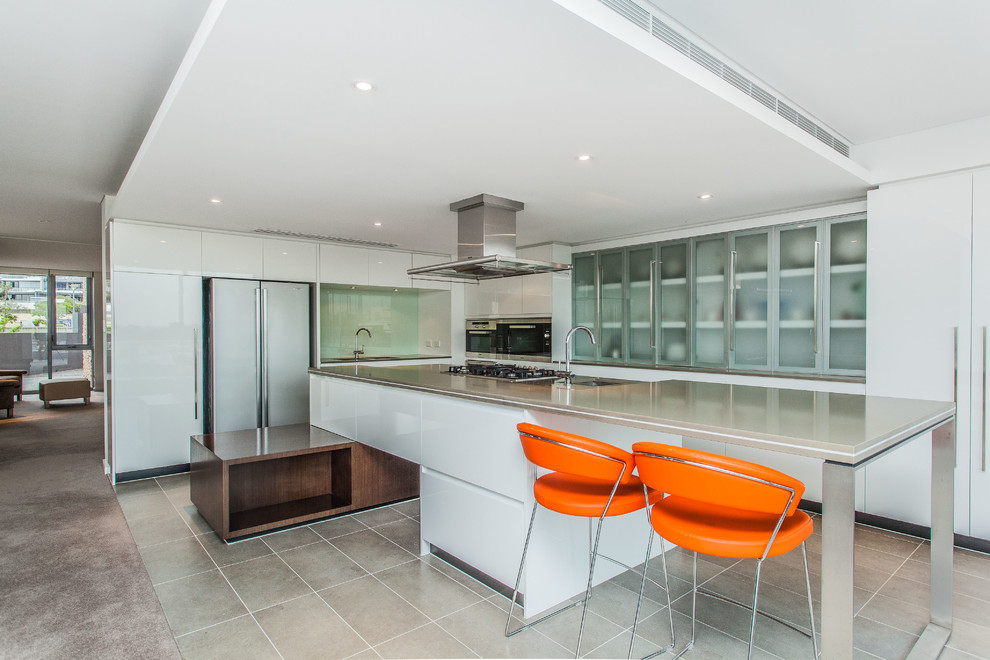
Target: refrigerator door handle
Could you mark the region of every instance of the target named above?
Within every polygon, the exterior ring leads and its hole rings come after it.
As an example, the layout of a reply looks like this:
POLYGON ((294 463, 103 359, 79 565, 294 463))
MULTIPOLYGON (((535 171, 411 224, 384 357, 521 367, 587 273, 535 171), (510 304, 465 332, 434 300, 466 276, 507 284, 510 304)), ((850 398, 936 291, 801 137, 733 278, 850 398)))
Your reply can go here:
POLYGON ((262 418, 263 403, 262 396, 262 377, 261 379, 262 365, 261 345, 262 337, 262 291, 259 286, 255 291, 255 354, 256 368, 255 373, 258 380, 255 387, 256 401, 256 418, 258 427, 263 427, 262 418))
POLYGON ((198 339, 198 330, 193 327, 193 369, 194 391, 194 419, 199 420, 199 411, 198 400, 199 396, 198 377, 199 372, 198 339))
POLYGON ((261 305, 262 309, 261 320, 261 393, 261 398, 262 428, 269 426, 269 383, 268 362, 269 356, 268 345, 268 291, 262 287, 261 292, 261 305))

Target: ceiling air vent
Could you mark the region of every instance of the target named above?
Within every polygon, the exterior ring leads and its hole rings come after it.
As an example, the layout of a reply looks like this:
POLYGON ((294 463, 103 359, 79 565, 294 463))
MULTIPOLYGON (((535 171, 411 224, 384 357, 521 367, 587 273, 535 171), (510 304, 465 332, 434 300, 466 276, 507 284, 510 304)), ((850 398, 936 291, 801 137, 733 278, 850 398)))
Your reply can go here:
POLYGON ((752 81, 703 49, 676 31, 650 10, 642 7, 630 0, 601 0, 599 1, 653 36, 735 87, 769 109, 805 131, 845 157, 849 157, 849 146, 817 122, 792 108, 772 94, 761 88, 752 81))
POLYGON ((372 247, 381 247, 392 248, 397 247, 397 244, 378 241, 339 237, 292 231, 262 228, 256 228, 253 233, 320 241, 372 247))
POLYGON ((632 22, 642 29, 649 31, 650 19, 650 12, 629 0, 601 0, 602 3, 606 5, 632 22))

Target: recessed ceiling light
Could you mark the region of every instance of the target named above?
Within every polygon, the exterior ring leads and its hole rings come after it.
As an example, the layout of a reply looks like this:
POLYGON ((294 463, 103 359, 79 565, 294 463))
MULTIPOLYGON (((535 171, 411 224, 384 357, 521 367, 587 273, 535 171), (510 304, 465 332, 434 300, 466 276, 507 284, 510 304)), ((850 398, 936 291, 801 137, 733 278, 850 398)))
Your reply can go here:
POLYGON ((353 83, 354 88, 358 90, 358 91, 367 92, 371 91, 375 88, 374 84, 368 81, 357 81, 353 83))
POLYGON ((222 203, 222 200, 218 198, 212 198, 209 200, 211 204, 213 204, 217 205, 222 203))
POLYGON ((380 227, 382 226, 382 222, 375 222, 372 224, 376 227, 380 227))
POLYGON ((698 196, 699 199, 704 200, 710 199, 714 196, 713 195, 708 193, 705 193, 698 196))
POLYGON ((577 157, 577 160, 582 161, 587 161, 591 160, 591 156, 588 154, 582 154, 577 157))

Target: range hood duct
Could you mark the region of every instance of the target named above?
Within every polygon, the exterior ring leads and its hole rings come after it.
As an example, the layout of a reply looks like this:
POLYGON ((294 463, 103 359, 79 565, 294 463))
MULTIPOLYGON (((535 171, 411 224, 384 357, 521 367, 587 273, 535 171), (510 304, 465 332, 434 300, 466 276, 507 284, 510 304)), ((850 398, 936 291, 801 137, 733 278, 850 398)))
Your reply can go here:
POLYGON ((487 194, 482 194, 450 204, 450 210, 458 213, 458 261, 408 269, 408 274, 415 279, 465 280, 472 281, 569 270, 571 265, 516 258, 516 213, 524 209, 524 203, 487 194))

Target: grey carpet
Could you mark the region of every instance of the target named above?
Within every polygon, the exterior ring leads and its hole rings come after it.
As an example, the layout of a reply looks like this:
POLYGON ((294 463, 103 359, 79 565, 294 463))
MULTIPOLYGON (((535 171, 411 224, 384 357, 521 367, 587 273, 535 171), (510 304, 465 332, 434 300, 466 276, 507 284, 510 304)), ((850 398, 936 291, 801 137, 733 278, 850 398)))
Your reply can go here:
POLYGON ((0 420, 0 658, 178 658, 178 651, 146 570, 101 463, 104 453, 102 396, 96 392, 89 407, 65 402, 46 411, 35 395, 15 404, 15 418, 0 420))

